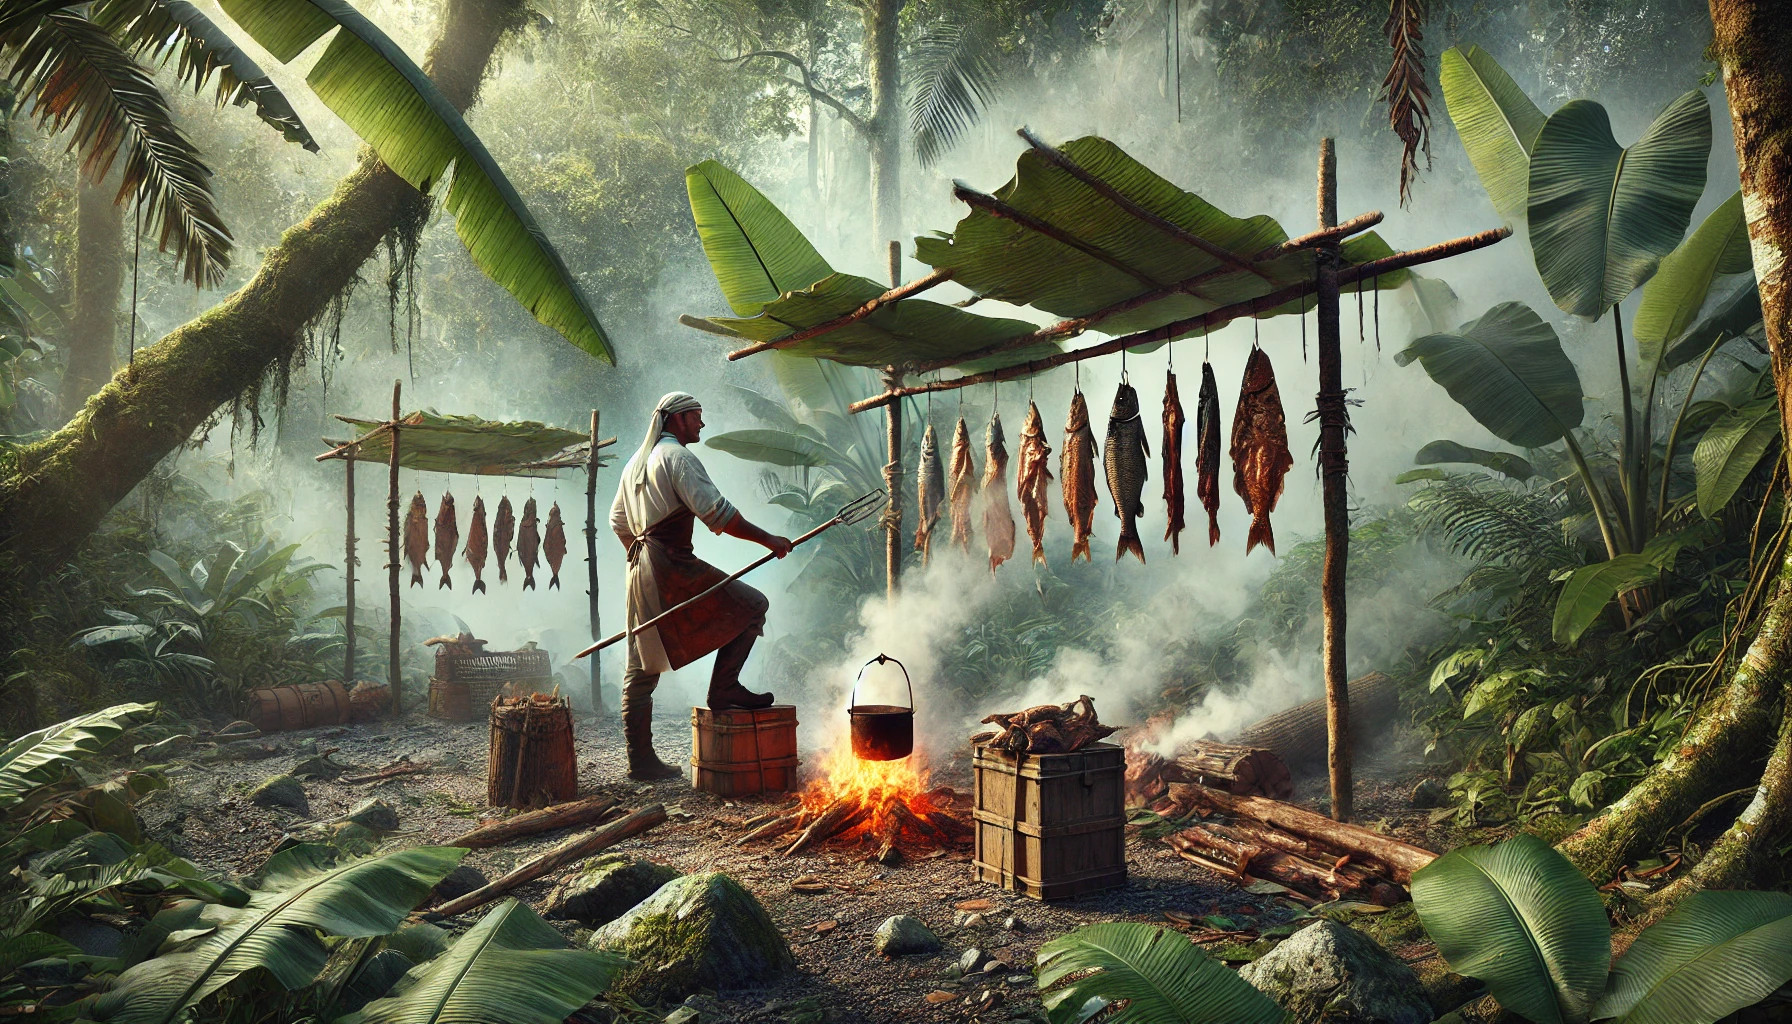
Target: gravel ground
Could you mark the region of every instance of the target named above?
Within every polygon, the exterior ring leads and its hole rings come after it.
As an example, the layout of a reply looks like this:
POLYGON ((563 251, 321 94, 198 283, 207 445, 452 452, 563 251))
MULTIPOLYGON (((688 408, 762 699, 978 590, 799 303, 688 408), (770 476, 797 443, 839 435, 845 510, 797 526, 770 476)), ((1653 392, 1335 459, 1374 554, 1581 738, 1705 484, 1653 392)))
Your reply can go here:
MULTIPOLYGON (((1162 842, 1132 833, 1127 842, 1129 884, 1124 889, 1046 905, 974 880, 968 850, 910 860, 892 868, 866 862, 870 846, 824 847, 811 856, 786 857, 763 846, 737 847, 742 822, 765 809, 756 801, 728 801, 690 790, 688 780, 641 786, 626 780, 620 724, 613 717, 577 723, 581 793, 607 792, 631 808, 663 802, 672 820, 613 849, 689 872, 724 870, 755 894, 790 940, 800 971, 764 989, 718 993, 723 1019, 741 1021, 812 1020, 816 1008, 832 1023, 1043 1019, 1029 972, 1040 945, 1081 925, 1120 919, 1163 923, 1165 910, 1248 915, 1270 924, 1290 915, 1274 898, 1249 895, 1223 879, 1182 862, 1162 842), (941 935, 945 949, 936 955, 888 960, 871 953, 871 935, 892 914, 913 914, 941 935), (960 952, 974 946, 1015 967, 973 983, 953 978, 960 952), (987 899, 992 905, 982 927, 954 927, 957 902, 987 899), (793 880, 814 874, 834 887, 814 896, 791 890, 793 880), (820 935, 811 926, 829 919, 838 926, 820 935), (1001 926, 1009 915, 1021 922, 1013 932, 1001 926)), ((396 807, 401 827, 390 839, 406 845, 444 842, 468 829, 484 809, 487 728, 483 723, 454 725, 414 715, 404 720, 276 734, 258 741, 279 751, 257 761, 207 764, 180 762, 170 772, 173 790, 148 801, 142 813, 150 835, 203 866, 221 872, 251 872, 283 835, 310 821, 331 819, 371 796, 396 807), (264 778, 288 771, 308 755, 333 748, 335 760, 371 770, 403 756, 437 766, 433 771, 366 786, 307 781, 309 816, 250 804, 246 793, 264 778)), ((495 877, 566 838, 562 833, 472 852, 463 862, 495 877)), ((1367 820, 1398 806, 1405 781, 1398 759, 1367 779, 1360 802, 1367 820)), ((662 707, 655 734, 663 760, 689 763, 689 711, 662 707)), ((969 791, 968 749, 934 772, 931 782, 969 791)), ((551 877, 513 893, 539 909, 553 886, 551 877)), ((1395 830, 1423 842, 1409 811, 1395 830)), ((1302 780, 1303 796, 1318 796, 1323 780, 1302 780)))

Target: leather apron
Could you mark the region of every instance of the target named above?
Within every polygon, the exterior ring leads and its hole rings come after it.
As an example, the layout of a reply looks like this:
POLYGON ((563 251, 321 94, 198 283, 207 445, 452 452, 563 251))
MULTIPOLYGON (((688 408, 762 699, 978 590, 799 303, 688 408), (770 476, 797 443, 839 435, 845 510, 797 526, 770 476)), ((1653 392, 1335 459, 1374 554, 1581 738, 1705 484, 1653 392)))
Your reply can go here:
MULTIPOLYGON (((695 556, 692 543, 695 515, 687 508, 680 508, 664 517, 638 536, 628 550, 627 601, 629 627, 645 621, 693 597, 726 578, 727 574, 695 556)), ((769 603, 762 593, 737 579, 634 638, 643 671, 654 673, 680 668, 716 650, 751 628, 756 629, 769 603)))

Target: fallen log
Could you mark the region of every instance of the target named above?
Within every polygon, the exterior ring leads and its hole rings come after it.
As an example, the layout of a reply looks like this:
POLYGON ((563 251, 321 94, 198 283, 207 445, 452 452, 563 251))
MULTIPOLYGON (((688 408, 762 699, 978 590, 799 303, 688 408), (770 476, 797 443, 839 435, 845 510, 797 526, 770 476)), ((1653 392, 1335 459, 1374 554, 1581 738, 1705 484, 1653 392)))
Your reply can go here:
POLYGON ((1413 873, 1431 863, 1438 855, 1422 848, 1351 824, 1336 821, 1300 807, 1262 797, 1233 795, 1205 787, 1191 787, 1188 793, 1194 804, 1205 810, 1256 820, 1305 838, 1321 842, 1342 853, 1361 854, 1388 867, 1393 881, 1407 886, 1413 873))
POLYGON ((1229 830, 1261 845, 1285 851, 1318 863, 1335 863, 1341 859, 1387 879, 1394 877, 1394 870, 1379 859, 1362 851, 1348 850, 1333 843, 1292 834, 1254 819, 1235 817, 1226 824, 1229 830))
POLYGON ((1200 847, 1238 863, 1238 871, 1267 879, 1309 895, 1329 899, 1350 899, 1391 906, 1408 899, 1406 890, 1361 865, 1349 863, 1347 858, 1309 858, 1274 847, 1257 844, 1251 837, 1229 826, 1206 822, 1175 833, 1185 848, 1200 847))
POLYGON ((372 785, 393 778, 412 774, 425 773, 432 770, 432 765, 425 763, 414 763, 407 760, 403 760, 364 775, 340 778, 340 783, 347 785, 372 785))
POLYGON ((550 806, 477 827, 450 841, 445 845, 473 849, 499 845, 521 838, 568 827, 597 823, 619 803, 615 799, 600 795, 550 806))
MULTIPOLYGON (((1326 700, 1319 698, 1276 713, 1245 727, 1232 741, 1247 746, 1267 749, 1280 756, 1289 767, 1301 767, 1325 761, 1328 749, 1326 700)), ((1393 680, 1382 673, 1373 672, 1348 682, 1348 689, 1353 735, 1360 741, 1388 723, 1397 711, 1397 689, 1393 680)), ((1363 745, 1358 743, 1352 750, 1361 750, 1363 745)))
POLYGON ((1236 795, 1256 795, 1285 800, 1293 795, 1292 776, 1284 760, 1273 751, 1265 748, 1206 741, 1197 741, 1179 749, 1174 757, 1162 767, 1165 782, 1189 782, 1222 789, 1236 795))
POLYGON ((627 817, 569 840, 479 889, 443 904, 424 915, 427 920, 437 920, 459 914, 494 901, 513 889, 540 878, 569 863, 586 858, 665 822, 668 817, 662 804, 654 804, 635 812, 627 817))

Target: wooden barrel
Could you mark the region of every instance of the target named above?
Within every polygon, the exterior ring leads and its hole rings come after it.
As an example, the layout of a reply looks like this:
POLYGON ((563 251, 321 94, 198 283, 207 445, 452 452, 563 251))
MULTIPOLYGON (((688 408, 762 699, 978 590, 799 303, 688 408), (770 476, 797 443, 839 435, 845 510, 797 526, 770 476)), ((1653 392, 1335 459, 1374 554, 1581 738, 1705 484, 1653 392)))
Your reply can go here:
POLYGON ((538 694, 522 697, 496 697, 490 705, 490 742, 488 768, 488 803, 494 806, 535 807, 564 802, 577 796, 577 763, 570 706, 567 699, 538 694))
POLYGON ((348 692, 339 680, 329 680, 324 682, 254 689, 246 697, 246 718, 264 733, 340 724, 348 721, 351 714, 351 702, 348 692))
POLYGON ((798 764, 796 731, 798 723, 794 705, 774 705, 765 708, 716 711, 701 707, 692 708, 692 759, 694 788, 722 796, 734 796, 786 792, 796 788, 796 771, 798 764))

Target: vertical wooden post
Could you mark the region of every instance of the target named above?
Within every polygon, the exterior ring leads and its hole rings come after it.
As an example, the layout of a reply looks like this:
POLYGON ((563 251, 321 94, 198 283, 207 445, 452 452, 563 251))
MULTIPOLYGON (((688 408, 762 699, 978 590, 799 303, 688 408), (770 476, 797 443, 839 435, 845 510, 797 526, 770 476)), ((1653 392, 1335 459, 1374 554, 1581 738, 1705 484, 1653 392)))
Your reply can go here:
MULTIPOLYGON (((902 423, 901 400, 886 405, 887 455, 884 476, 889 503, 886 512, 886 561, 887 595, 892 602, 899 593, 902 557, 902 423)), ((901 260, 901 243, 892 239, 889 243, 889 277, 892 289, 900 284, 901 260)), ((892 365, 883 372, 885 391, 893 390, 902 386, 903 376, 899 369, 892 365)))
MULTIPOLYGON (((1340 247, 1335 240, 1317 247, 1317 336, 1319 371, 1318 411, 1323 512, 1326 542, 1321 588, 1323 616, 1323 662, 1327 701, 1328 757, 1332 817, 1338 821, 1348 821, 1353 815, 1352 759, 1346 667, 1346 570, 1349 546, 1347 433, 1348 415, 1341 379, 1340 301, 1338 279, 1340 247)), ((1320 144, 1318 179, 1319 227, 1328 228, 1337 224, 1336 159, 1333 139, 1324 137, 1320 144)))
MULTIPOLYGON (((598 469, 600 411, 593 408, 590 421, 590 448, 587 461, 586 514, 585 534, 588 569, 588 607, 592 641, 603 640, 600 626, 598 570, 596 560, 596 476, 598 469)), ((589 658, 589 676, 591 705, 594 716, 602 716, 604 709, 601 687, 600 658, 595 654, 589 658)))
POLYGON ((356 580, 355 491, 354 469, 356 449, 350 448, 345 459, 345 615, 345 650, 342 680, 345 687, 353 687, 355 679, 356 638, 355 633, 355 584, 356 580))
POLYGON ((390 625, 389 632, 388 681, 391 693, 394 717, 402 715, 402 686, 400 664, 400 596, 401 592, 400 565, 402 558, 399 524, 399 483, 400 433, 398 423, 401 417, 401 381, 395 381, 392 402, 392 415, 389 430, 390 453, 388 470, 387 535, 389 553, 388 572, 390 625))

